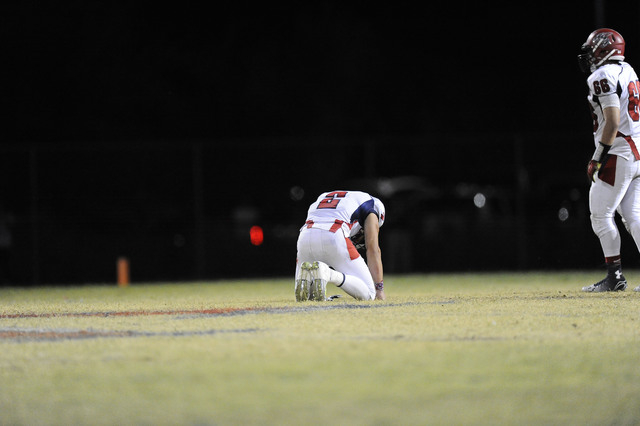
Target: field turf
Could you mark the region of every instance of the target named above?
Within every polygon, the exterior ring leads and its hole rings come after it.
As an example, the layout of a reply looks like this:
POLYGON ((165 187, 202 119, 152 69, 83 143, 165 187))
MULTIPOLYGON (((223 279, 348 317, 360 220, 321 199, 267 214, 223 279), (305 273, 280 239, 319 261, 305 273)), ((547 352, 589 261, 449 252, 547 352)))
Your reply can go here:
MULTIPOLYGON (((639 424, 640 412, 640 292, 585 294, 578 289, 599 279, 601 274, 565 272, 387 276, 385 282, 388 301, 358 302, 346 296, 331 302, 294 302, 292 279, 189 283, 133 284, 128 288, 104 285, 51 288, 0 288, 0 425, 260 425, 329 424, 343 425, 560 424, 639 424)), ((625 271, 631 287, 640 284, 640 272, 625 271)), ((342 293, 330 285, 328 294, 342 293)))

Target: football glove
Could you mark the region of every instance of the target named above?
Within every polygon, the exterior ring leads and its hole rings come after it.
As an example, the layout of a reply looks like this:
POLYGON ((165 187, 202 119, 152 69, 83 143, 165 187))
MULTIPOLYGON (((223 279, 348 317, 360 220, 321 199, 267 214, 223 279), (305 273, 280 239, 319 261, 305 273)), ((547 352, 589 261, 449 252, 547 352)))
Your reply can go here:
POLYGON ((589 178, 590 181, 595 182, 595 174, 601 167, 601 163, 594 160, 590 160, 587 167, 587 174, 589 178))
POLYGON ((606 162, 608 158, 608 153, 611 147, 610 145, 606 145, 601 142, 600 141, 597 147, 592 158, 589 162, 587 168, 587 174, 591 182, 595 182, 595 173, 599 171, 603 167, 606 162))

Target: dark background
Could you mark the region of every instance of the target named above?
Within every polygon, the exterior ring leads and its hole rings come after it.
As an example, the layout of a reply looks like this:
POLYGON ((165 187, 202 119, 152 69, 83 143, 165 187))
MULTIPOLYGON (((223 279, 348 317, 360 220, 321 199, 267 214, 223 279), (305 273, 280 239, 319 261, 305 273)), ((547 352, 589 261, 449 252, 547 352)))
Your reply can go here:
MULTIPOLYGON (((139 2, 22 2, 2 5, 5 46, 3 97, 5 108, 0 155, 0 280, 7 285, 66 284, 115 281, 116 258, 128 256, 134 282, 293 275, 296 238, 309 204, 324 190, 363 189, 381 197, 387 206, 387 220, 381 234, 385 270, 390 273, 444 271, 597 268, 603 263, 600 247, 590 228, 585 167, 593 148, 584 74, 578 71, 576 56, 591 30, 604 26, 615 28, 626 38, 628 60, 633 66, 640 51, 639 2, 614 7, 602 1, 561 4, 557 2, 444 2, 419 5, 332 2, 207 4, 139 2), (251 245, 248 230, 256 224, 264 229, 264 244, 251 245)), ((627 266, 638 266, 636 248, 625 233, 623 253, 627 266)))

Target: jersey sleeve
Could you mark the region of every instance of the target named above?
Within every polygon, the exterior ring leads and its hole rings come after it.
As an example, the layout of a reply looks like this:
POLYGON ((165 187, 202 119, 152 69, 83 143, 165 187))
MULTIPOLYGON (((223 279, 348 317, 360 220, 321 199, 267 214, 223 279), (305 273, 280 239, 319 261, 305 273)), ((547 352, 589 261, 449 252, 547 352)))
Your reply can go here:
POLYGON ((370 199, 361 204, 354 212, 351 217, 351 223, 359 222, 360 226, 364 226, 364 223, 369 214, 372 213, 378 216, 378 214, 375 210, 374 205, 374 200, 370 199))
POLYGON ((601 105, 603 109, 610 107, 615 107, 620 108, 620 99, 616 94, 612 93, 606 95, 602 95, 598 97, 600 104, 601 105))

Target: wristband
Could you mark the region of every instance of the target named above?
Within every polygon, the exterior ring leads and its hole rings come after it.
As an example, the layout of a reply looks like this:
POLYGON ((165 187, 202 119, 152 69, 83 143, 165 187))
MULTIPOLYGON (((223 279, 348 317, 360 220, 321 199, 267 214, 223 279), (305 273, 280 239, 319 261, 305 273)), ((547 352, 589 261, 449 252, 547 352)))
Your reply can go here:
POLYGON ((593 156, 592 159, 597 162, 601 162, 603 158, 603 157, 607 155, 611 147, 610 145, 606 145, 601 142, 599 142, 598 146, 597 146, 593 156))
POLYGON ((380 283, 375 283, 374 285, 376 290, 378 291, 383 290, 384 284, 383 286, 383 281, 378 282, 380 283))

